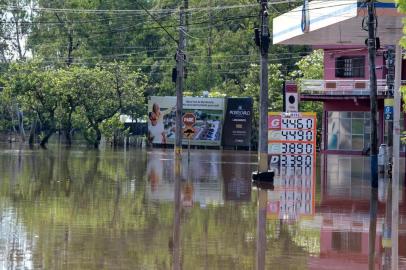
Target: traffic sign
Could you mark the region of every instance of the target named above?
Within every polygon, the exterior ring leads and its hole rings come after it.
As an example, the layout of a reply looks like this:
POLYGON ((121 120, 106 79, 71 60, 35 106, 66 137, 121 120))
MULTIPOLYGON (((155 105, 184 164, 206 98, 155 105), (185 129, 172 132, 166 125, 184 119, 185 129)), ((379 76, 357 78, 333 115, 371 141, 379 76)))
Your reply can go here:
POLYGON ((195 133, 195 129, 192 127, 188 127, 184 129, 183 132, 184 136, 189 139, 193 138, 193 137, 195 133))
POLYGON ((182 120, 185 126, 190 127, 191 127, 195 124, 196 120, 196 118, 194 114, 192 113, 185 113, 182 118, 182 120))
POLYGON ((384 116, 385 120, 393 120, 394 104, 394 99, 392 98, 388 99, 385 99, 384 104, 384 116))

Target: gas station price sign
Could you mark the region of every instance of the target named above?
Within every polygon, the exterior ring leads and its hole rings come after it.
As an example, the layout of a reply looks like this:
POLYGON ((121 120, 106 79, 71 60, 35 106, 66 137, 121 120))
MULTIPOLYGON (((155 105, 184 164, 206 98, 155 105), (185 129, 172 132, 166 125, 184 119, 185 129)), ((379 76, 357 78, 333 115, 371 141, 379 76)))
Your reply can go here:
POLYGON ((298 167, 310 168, 315 166, 316 146, 316 128, 317 124, 316 117, 316 113, 277 113, 271 112, 268 116, 268 153, 270 157, 270 163, 271 167, 276 167, 275 165, 280 168, 289 167, 293 168, 298 167))

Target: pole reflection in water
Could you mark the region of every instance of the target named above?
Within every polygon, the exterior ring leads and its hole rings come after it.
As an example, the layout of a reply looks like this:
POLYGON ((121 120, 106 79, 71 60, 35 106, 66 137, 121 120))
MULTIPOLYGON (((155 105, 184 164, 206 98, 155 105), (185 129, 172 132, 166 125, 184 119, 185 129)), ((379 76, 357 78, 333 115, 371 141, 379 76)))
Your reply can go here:
POLYGON ((257 218, 257 237, 256 264, 256 270, 264 270, 265 268, 266 243, 266 224, 267 204, 268 194, 267 190, 259 188, 258 191, 258 195, 257 218))
POLYGON ((181 166, 182 168, 181 160, 176 159, 174 165, 175 166, 174 171, 175 188, 174 189, 174 210, 173 233, 173 269, 178 270, 182 269, 181 266, 181 246, 180 248, 181 224, 181 171, 182 173, 181 166))
MULTIPOLYGON (((399 171, 394 171, 393 173, 392 186, 392 222, 391 226, 392 252, 392 258, 391 269, 396 270, 398 269, 399 259, 399 247, 398 243, 399 235, 399 171)), ((405 200, 405 198, 402 199, 405 200)))
POLYGON ((391 239, 392 235, 391 231, 392 229, 392 194, 392 182, 390 178, 389 177, 385 190, 387 195, 385 213, 385 218, 383 230, 383 237, 382 242, 383 252, 383 256, 382 269, 385 270, 390 270, 391 268, 391 256, 392 248, 391 250, 392 243, 391 239))
POLYGON ((377 218, 378 196, 378 189, 376 188, 371 188, 370 209, 370 213, 369 234, 369 249, 368 264, 368 268, 371 270, 375 269, 375 254, 377 223, 377 218))

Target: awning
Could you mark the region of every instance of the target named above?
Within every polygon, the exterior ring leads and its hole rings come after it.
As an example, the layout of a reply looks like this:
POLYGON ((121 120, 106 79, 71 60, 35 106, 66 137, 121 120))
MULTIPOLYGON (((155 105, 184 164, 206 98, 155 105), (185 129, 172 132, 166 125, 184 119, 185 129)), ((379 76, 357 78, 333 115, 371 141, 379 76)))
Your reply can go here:
MULTIPOLYGON (((273 44, 279 44, 302 45, 365 45, 365 41, 368 36, 368 32, 362 29, 362 23, 365 18, 365 26, 367 22, 367 9, 365 1, 357 0, 319 0, 309 2, 307 9, 302 6, 295 9, 278 17, 273 20, 273 44)), ((380 39, 381 45, 393 45, 397 43, 403 35, 403 26, 402 19, 405 15, 398 12, 394 1, 388 0, 375 1, 376 12, 378 20, 378 27, 377 35, 380 39)))

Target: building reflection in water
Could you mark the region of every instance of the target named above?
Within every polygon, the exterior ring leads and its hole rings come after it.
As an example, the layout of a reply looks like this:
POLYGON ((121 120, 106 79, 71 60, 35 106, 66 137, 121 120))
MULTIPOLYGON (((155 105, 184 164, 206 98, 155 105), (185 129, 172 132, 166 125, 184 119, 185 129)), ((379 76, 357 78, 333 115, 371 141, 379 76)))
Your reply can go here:
MULTIPOLYGON (((251 170, 246 168, 250 166, 252 157, 251 153, 243 153, 236 155, 232 152, 224 151, 221 155, 217 152, 201 151, 192 151, 190 164, 185 157, 182 161, 177 161, 173 160, 173 151, 155 150, 148 153, 147 178, 148 184, 146 187, 146 193, 148 200, 152 201, 167 202, 173 202, 173 207, 174 211, 172 236, 168 244, 172 259, 172 269, 183 269, 183 261, 184 251, 182 251, 182 243, 187 245, 191 244, 184 237, 185 232, 182 233, 182 224, 188 223, 188 213, 193 213, 192 209, 200 208, 200 211, 211 211, 204 208, 216 206, 224 206, 225 202, 240 202, 251 203, 251 170)), ((208 267, 209 263, 208 245, 213 243, 207 243, 208 239, 208 219, 203 219, 203 240, 202 246, 206 253, 205 265, 208 267)), ((265 207, 265 217, 266 219, 266 205, 265 207)))
MULTIPOLYGON (((281 257, 287 266, 299 262, 306 265, 308 269, 391 269, 392 251, 399 255, 399 269, 406 269, 406 212, 404 184, 404 175, 401 175, 399 201, 399 247, 397 251, 392 250, 390 238, 393 228, 390 202, 392 198, 390 180, 381 177, 378 190, 371 191, 370 185, 369 160, 365 157, 327 155, 320 158, 320 168, 316 173, 315 168, 298 168, 278 169, 273 190, 257 189, 252 194, 257 201, 255 234, 251 235, 255 238, 256 255, 252 263, 258 269, 266 269, 271 265, 281 263, 281 257)), ((152 151, 147 159, 153 163, 148 165, 148 184, 146 188, 146 198, 150 201, 168 202, 173 203, 174 211, 172 236, 169 242, 171 252, 173 269, 181 269, 185 262, 181 244, 189 248, 193 247, 182 231, 182 224, 190 224, 189 215, 200 208, 203 225, 199 243, 200 251, 195 251, 205 258, 203 263, 208 266, 212 250, 207 251, 208 246, 213 247, 216 240, 207 235, 208 221, 207 216, 212 208, 226 210, 228 201, 251 203, 250 173, 249 169, 253 161, 250 155, 215 154, 211 155, 209 151, 192 153, 190 165, 184 159, 177 175, 172 151, 152 151)), ((250 233, 245 231, 247 247, 251 238, 250 233)), ((217 216, 219 223, 223 216, 217 216)))
MULTIPOLYGON (((370 182, 369 159, 365 157, 354 157, 329 155, 322 158, 321 200, 316 210, 317 214, 322 217, 320 239, 320 256, 312 259, 310 263, 319 266, 313 269, 331 269, 338 265, 346 269, 390 269, 391 243, 390 239, 391 225, 391 203, 392 199, 390 179, 380 177, 378 190, 370 189, 370 182)), ((403 185, 399 197, 400 216, 399 221, 399 256, 405 258, 406 254, 406 238, 405 223, 405 194, 403 185)), ((404 183, 404 175, 401 175, 401 183, 404 183)), ((404 269, 406 265, 399 265, 399 269, 404 269)))
MULTIPOLYGON (((225 151, 221 156, 217 153, 205 152, 196 152, 192 152, 190 164, 185 158, 182 162, 181 176, 181 201, 183 206, 188 207, 192 207, 196 202, 199 207, 205 208, 209 204, 223 205, 225 201, 247 202, 251 202, 251 171, 247 169, 247 164, 251 163, 252 156, 248 153, 243 153, 238 155, 225 151)), ((174 162, 172 159, 172 151, 153 151, 148 154, 147 177, 149 184, 147 187, 147 195, 150 200, 157 201, 173 201, 173 197, 175 185, 174 174, 174 162)))
POLYGON ((295 253, 295 248, 288 250, 284 250, 286 243, 290 243, 296 246, 297 249, 303 249, 314 254, 318 243, 313 243, 312 234, 315 228, 304 229, 302 234, 297 231, 292 230, 291 224, 300 224, 305 227, 303 220, 314 220, 315 209, 316 167, 311 167, 273 167, 275 173, 274 184, 266 186, 261 185, 257 187, 257 213, 256 248, 256 270, 262 270, 267 269, 273 259, 278 261, 282 260, 272 254, 277 250, 267 250, 269 243, 267 241, 268 237, 273 237, 276 244, 273 248, 279 248, 286 258, 290 258, 291 253, 295 253), (268 227, 273 227, 273 232, 267 232, 268 227), (301 235, 296 238, 295 235, 301 235), (267 258, 268 255, 273 258, 267 258))
POLYGON ((322 270, 333 269, 394 269, 391 265, 392 253, 399 254, 398 269, 406 269, 406 208, 404 182, 404 175, 400 176, 399 213, 399 235, 390 235, 393 231, 392 216, 392 186, 391 179, 381 177, 378 189, 370 189, 369 159, 365 157, 355 157, 330 155, 321 157, 321 186, 317 188, 320 192, 316 199, 316 172, 304 170, 300 168, 276 169, 275 186, 273 191, 258 190, 256 257, 256 269, 266 269, 272 259, 274 250, 267 250, 273 245, 267 240, 273 232, 266 232, 267 228, 275 225, 277 230, 275 241, 280 243, 287 233, 292 240, 296 232, 291 229, 302 230, 302 236, 308 232, 312 234, 316 229, 315 243, 302 243, 294 239, 295 244, 300 245, 312 255, 308 257, 307 263, 308 269, 322 270), (398 237, 399 245, 398 250, 392 250, 391 237, 398 237), (264 218, 264 207, 266 207, 266 218, 264 218))

